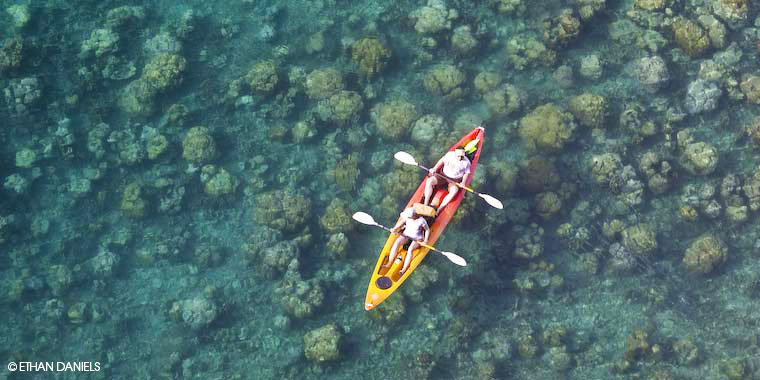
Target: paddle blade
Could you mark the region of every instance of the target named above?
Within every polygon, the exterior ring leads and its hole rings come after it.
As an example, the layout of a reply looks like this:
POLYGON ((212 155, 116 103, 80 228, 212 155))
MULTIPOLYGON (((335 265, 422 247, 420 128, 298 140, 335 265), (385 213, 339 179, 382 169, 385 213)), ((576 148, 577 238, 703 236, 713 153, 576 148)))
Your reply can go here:
POLYGON ((445 256, 453 263, 460 266, 467 266, 466 260, 460 256, 457 255, 451 252, 442 251, 438 251, 445 256))
POLYGON ((408 153, 403 151, 399 151, 394 154, 394 158, 395 158, 405 164, 412 165, 418 165, 415 159, 412 155, 408 153))
POLYGON ((499 209, 503 209, 503 205, 501 201, 487 194, 482 194, 482 193, 478 195, 485 200, 488 204, 495 208, 499 209))
POLYGON ((372 216, 366 213, 362 212, 357 212, 353 214, 352 218, 358 222, 367 225, 375 225, 377 224, 374 220, 372 216))

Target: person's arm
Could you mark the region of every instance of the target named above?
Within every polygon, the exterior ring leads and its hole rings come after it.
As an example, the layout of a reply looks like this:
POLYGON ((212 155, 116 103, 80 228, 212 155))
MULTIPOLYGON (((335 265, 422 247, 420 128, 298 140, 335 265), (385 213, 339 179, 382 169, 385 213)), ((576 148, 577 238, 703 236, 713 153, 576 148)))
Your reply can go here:
POLYGON ((406 220, 404 217, 401 217, 391 230, 395 233, 398 234, 400 231, 401 227, 405 224, 406 220))
POLYGON ((408 217, 408 209, 406 209, 399 215, 399 219, 397 222, 391 230, 395 233, 399 233, 401 228, 405 223, 408 217))
POLYGON ((431 230, 429 226, 426 225, 425 228, 426 231, 425 232, 424 239, 423 243, 427 244, 429 239, 431 230))
POLYGON ((468 170, 464 175, 461 180, 460 183, 461 186, 466 186, 466 180, 467 182, 469 175, 470 177, 470 171, 468 170))
POLYGON ((444 162, 444 160, 446 156, 444 154, 444 156, 440 158, 436 164, 429 170, 430 174, 433 175, 443 166, 444 162))

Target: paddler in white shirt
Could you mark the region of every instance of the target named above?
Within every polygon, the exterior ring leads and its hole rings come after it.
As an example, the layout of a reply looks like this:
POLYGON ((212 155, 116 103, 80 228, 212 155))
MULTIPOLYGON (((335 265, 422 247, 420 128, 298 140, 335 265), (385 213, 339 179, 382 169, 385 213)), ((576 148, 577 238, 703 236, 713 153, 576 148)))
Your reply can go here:
MULTIPOLYGON (((464 186, 470 174, 470 160, 466 157, 464 147, 459 147, 452 151, 448 152, 437 162, 435 166, 429 169, 429 177, 426 182, 424 193, 424 204, 429 205, 433 192, 433 188, 441 182, 445 180, 438 177, 435 173, 443 167, 442 174, 454 181, 459 183, 464 186)), ((438 213, 455 197, 460 188, 453 182, 448 182, 448 192, 441 202, 436 211, 438 213)))
POLYGON ((412 259, 412 252, 420 246, 419 241, 427 244, 430 234, 430 228, 427 222, 423 216, 418 214, 413 207, 409 207, 400 214, 400 219, 392 229, 393 233, 399 233, 404 226, 404 232, 395 240, 389 255, 388 261, 382 268, 387 268, 391 266, 400 248, 408 241, 412 240, 408 248, 408 252, 405 258, 403 266, 399 273, 402 274, 408 269, 412 259))

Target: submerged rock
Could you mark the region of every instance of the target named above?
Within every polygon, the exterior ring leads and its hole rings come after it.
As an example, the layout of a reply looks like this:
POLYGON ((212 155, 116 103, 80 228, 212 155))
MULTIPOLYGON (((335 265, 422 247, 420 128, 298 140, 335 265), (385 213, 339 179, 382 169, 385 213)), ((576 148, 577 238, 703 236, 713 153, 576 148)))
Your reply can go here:
POLYGON ((193 330, 198 330, 208 325, 215 320, 218 314, 218 310, 215 304, 204 298, 193 298, 174 302, 169 313, 174 319, 182 322, 193 330))
POLYGON ((715 83, 700 79, 698 79, 689 84, 684 105, 686 109, 690 114, 694 114, 704 112, 711 111, 715 109, 722 94, 722 90, 715 83))

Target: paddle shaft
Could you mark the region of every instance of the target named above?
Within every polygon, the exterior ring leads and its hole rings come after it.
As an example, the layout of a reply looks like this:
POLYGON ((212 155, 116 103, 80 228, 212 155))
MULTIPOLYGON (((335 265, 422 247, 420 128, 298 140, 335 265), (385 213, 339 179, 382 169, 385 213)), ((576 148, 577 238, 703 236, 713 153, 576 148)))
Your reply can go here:
MULTIPOLYGON (((451 183, 453 183, 459 187, 463 189, 472 193, 480 195, 480 193, 467 186, 464 185, 436 171, 434 174, 435 175, 442 178, 451 183)), ((429 172, 431 170, 419 164, 415 165, 420 168, 429 172)))

